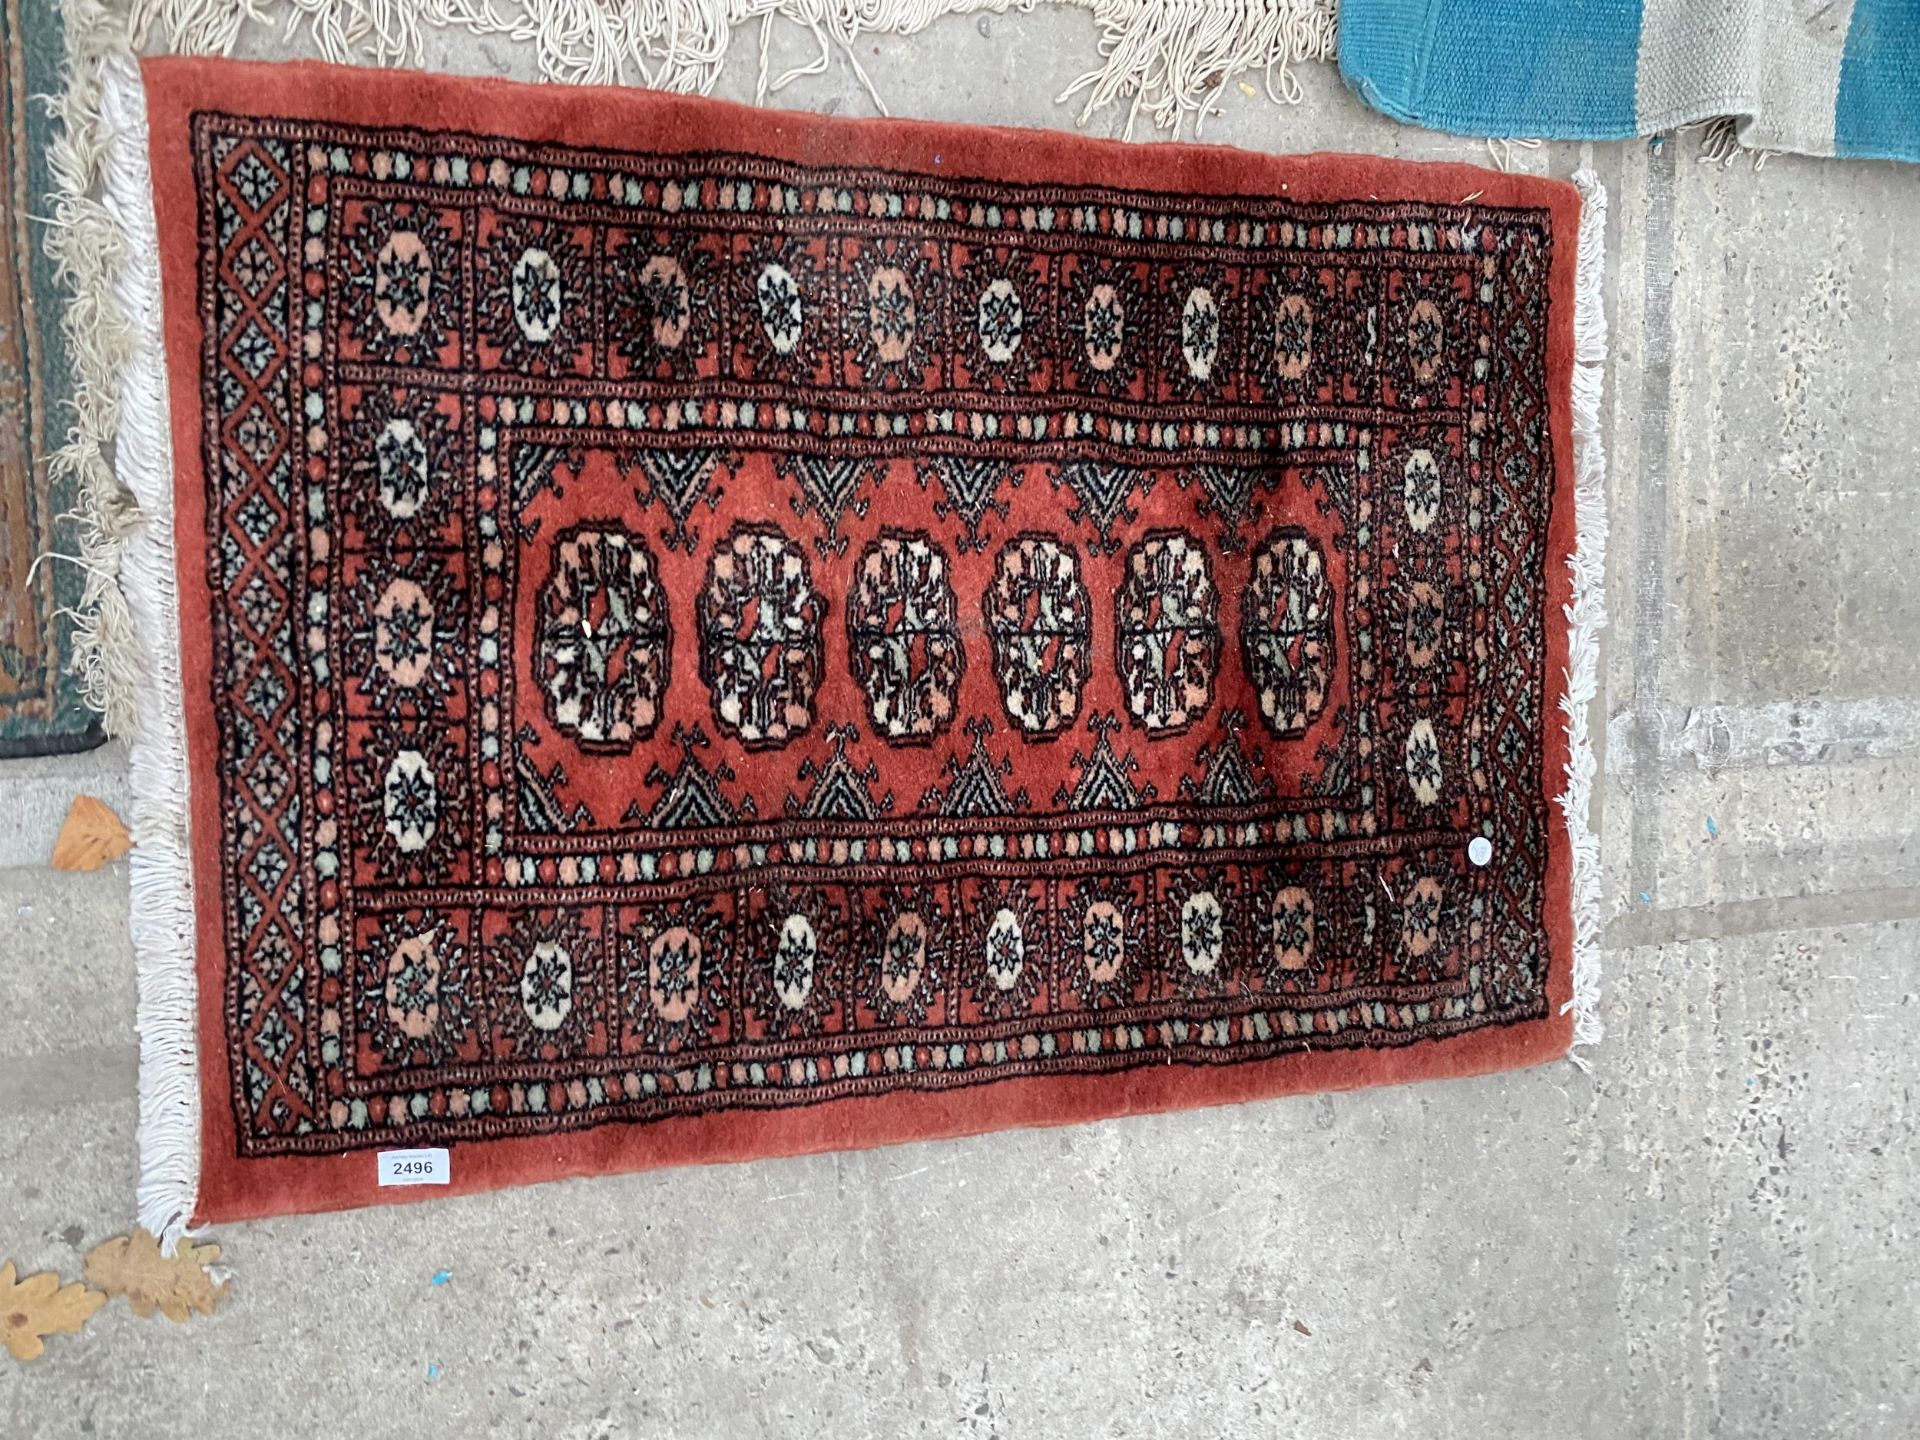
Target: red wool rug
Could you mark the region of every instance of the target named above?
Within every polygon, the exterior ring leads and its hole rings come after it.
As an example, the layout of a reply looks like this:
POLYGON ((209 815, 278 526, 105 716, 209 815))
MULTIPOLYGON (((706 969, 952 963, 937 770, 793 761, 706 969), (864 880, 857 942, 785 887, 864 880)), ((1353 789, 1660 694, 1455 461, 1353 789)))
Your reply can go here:
POLYGON ((151 176, 170 421, 175 595, 187 850, 147 875, 192 897, 174 988, 142 952, 154 1000, 197 1007, 144 1079, 147 1205, 213 1220, 444 1192, 379 1184, 381 1151, 444 1147, 450 1188, 853 1146, 1515 1067, 1565 1053, 1573 1029, 1574 847, 1556 801, 1568 788, 1577 192, 1566 183, 1352 157, 1287 158, 926 124, 854 123, 633 92, 575 91, 309 67, 156 60, 143 73, 151 176))

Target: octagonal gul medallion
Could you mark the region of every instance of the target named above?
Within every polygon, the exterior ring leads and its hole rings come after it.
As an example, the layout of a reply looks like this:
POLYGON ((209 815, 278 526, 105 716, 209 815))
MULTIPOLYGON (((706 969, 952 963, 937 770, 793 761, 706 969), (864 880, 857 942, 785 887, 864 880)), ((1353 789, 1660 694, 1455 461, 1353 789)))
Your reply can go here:
POLYGON ((1073 546, 1049 535, 1026 534, 1005 545, 996 558, 995 574, 984 600, 985 619, 992 643, 995 673, 1006 712, 1017 727, 1031 736, 1053 736, 1071 726, 1079 712, 1082 693, 1090 676, 1092 643, 1090 601, 1073 546))
POLYGON ((1274 892, 1269 903, 1269 946, 1273 965, 1281 972, 1307 969, 1314 957, 1316 936, 1315 904, 1311 893, 1297 885, 1286 885, 1274 892))
POLYGON ((898 367, 908 358, 918 334, 920 325, 919 308, 911 281, 900 265, 886 264, 877 267, 867 276, 863 288, 863 340, 871 349, 876 365, 883 367, 898 367))
POLYGON ((879 964, 879 989, 886 1000, 896 1007, 903 1007, 911 1003, 927 969, 928 931, 926 922, 917 911, 905 910, 892 918, 884 935, 879 964))
POLYGON ((1407 523, 1416 535, 1424 535, 1431 529, 1440 513, 1443 493, 1440 465, 1431 449, 1417 447, 1407 455, 1404 466, 1403 493, 1407 523))
POLYGON ((441 911, 425 908, 391 912, 362 921, 351 965, 342 966, 352 980, 343 998, 353 1009, 354 1048, 362 1063, 376 1070, 442 1063, 455 1057, 473 1036, 473 983, 459 924, 441 911))
POLYGON ((429 1037, 439 1024, 442 966, 437 950, 438 932, 429 929, 400 941, 387 959, 382 992, 386 1020, 405 1038, 416 1041, 429 1037))
POLYGON ((428 849, 440 825, 442 806, 437 777, 429 760, 418 749, 402 749, 397 752, 386 767, 381 799, 387 836, 403 855, 414 856, 428 849))
POLYGON ((730 1021, 731 914, 728 907, 695 896, 665 905, 616 911, 619 998, 625 1015, 620 1048, 670 1054, 725 1038, 730 1021))
POLYGON ((1141 998, 1146 938, 1136 890, 1131 880, 1092 876, 1060 892, 1060 907, 1065 928, 1062 963, 1057 971, 1062 987, 1082 1004, 1100 1008, 1122 1004, 1141 998))
POLYGON ((675 924, 655 936, 646 948, 646 995, 652 1007, 666 1024, 685 1024, 699 998, 701 987, 701 970, 704 952, 700 937, 684 926, 675 924))
POLYGON ((1303 294, 1291 293, 1280 297, 1275 303, 1272 314, 1271 369, 1273 376, 1282 381, 1297 381, 1307 374, 1313 358, 1315 316, 1312 304, 1303 294))
POLYGON ((1120 360, 1128 333, 1128 320, 1124 298, 1112 283, 1099 283, 1092 288, 1084 305, 1082 319, 1083 349, 1087 363, 1094 371, 1104 374, 1114 369, 1120 360))
POLYGON ((819 948, 817 933, 809 917, 801 912, 794 912, 782 921, 775 946, 768 960, 774 994, 785 1009, 796 1012, 804 1009, 812 993, 819 948))
POLYGON ((1177 734, 1187 729, 1210 705, 1219 659, 1218 599, 1206 551, 1195 537, 1183 531, 1158 532, 1130 548, 1117 601, 1118 613, 1116 659, 1130 716, 1152 735, 1177 734))
POLYGON ((560 269, 550 252, 538 246, 529 246, 522 250, 510 273, 512 316, 529 344, 543 345, 554 337, 563 311, 564 293, 560 269))
POLYGON ((646 258, 636 279, 642 303, 643 332, 639 341, 662 353, 673 353, 681 348, 692 326, 691 288, 683 264, 672 255, 654 254, 646 258))
POLYGON ((1210 382, 1220 353, 1221 315, 1219 304, 1211 290, 1200 284, 1190 288, 1182 305, 1179 318, 1179 351, 1189 377, 1193 382, 1203 385, 1210 382))
POLYGON ((702 646, 701 667, 719 727, 752 749, 782 746, 809 728, 823 669, 822 616, 825 605, 813 585, 804 553, 788 537, 771 527, 740 524, 721 542, 713 555, 698 607, 702 646))
POLYGON ((345 230, 345 267, 340 300, 353 336, 370 356, 410 365, 433 364, 459 319, 457 217, 407 200, 351 207, 345 230))
POLYGON ((866 547, 858 562, 847 618, 851 665, 868 701, 869 718, 882 737, 898 743, 924 743, 946 729, 952 721, 965 662, 947 556, 924 531, 889 531, 866 547))
POLYGON ((804 314, 804 302, 799 284, 787 267, 777 262, 769 262, 762 267, 754 285, 759 320, 767 341, 778 355, 784 357, 792 354, 800 343, 804 314))
POLYGON ((530 909, 499 920, 505 923, 488 941, 489 995, 488 1017, 494 1056, 498 1059, 529 1061, 581 1055, 604 1044, 600 1017, 603 955, 596 911, 567 907, 530 909))
POLYGON ((1178 946, 1180 958, 1190 972, 1199 976, 1211 975, 1219 965, 1224 949, 1224 918, 1220 901, 1210 889, 1200 889, 1182 899, 1178 917, 1178 946))
POLYGON ((551 570, 539 593, 535 670, 552 722, 585 750, 624 752, 655 731, 670 668, 671 636, 665 598, 652 553, 641 538, 613 522, 594 522, 565 529, 553 541, 551 570))
POLYGON ((376 477, 376 496, 386 512, 396 520, 412 520, 426 503, 431 484, 430 459, 426 442, 414 420, 404 415, 394 415, 386 420, 373 447, 373 470, 376 477))
POLYGON ((1003 275, 992 279, 980 292, 976 307, 976 325, 981 352, 991 365, 1005 365, 1011 362, 1024 337, 1026 318, 1022 300, 1012 281, 1003 275))
POLYGON ((1022 977, 1026 961, 1026 939, 1020 918, 1012 908, 1002 907, 995 911, 986 931, 983 963, 985 975, 997 991, 1008 992, 1017 986, 1022 977))
POLYGON ((1284 529, 1273 535, 1257 554, 1242 621, 1242 644, 1248 673, 1256 689, 1262 718, 1277 737, 1300 735, 1326 705, 1334 667, 1333 592, 1319 543, 1300 530, 1284 529))
POLYGON ((423 328, 427 304, 435 283, 434 251, 415 229, 395 229, 377 253, 373 284, 375 313, 388 331, 397 336, 414 336, 423 328))
POLYGON ((573 1006, 574 956, 561 938, 543 937, 536 940, 522 962, 518 986, 518 994, 528 1022, 537 1031, 547 1033, 560 1029, 573 1006))

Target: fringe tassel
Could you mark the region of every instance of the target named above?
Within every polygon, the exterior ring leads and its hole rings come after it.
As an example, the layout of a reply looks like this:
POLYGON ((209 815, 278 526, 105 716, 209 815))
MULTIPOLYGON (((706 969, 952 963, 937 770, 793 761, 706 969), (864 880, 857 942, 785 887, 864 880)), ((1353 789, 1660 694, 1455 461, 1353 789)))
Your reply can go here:
POLYGON ((1289 66, 1295 62, 1324 60, 1332 55, 1337 34, 1334 0, 1093 0, 1089 5, 1103 32, 1098 49, 1106 64, 1080 77, 1059 98, 1062 102, 1085 89, 1089 96, 1076 121, 1083 126, 1098 108, 1119 99, 1132 97, 1125 137, 1130 139, 1142 110, 1178 140, 1186 115, 1193 114, 1195 138, 1200 136, 1215 93, 1233 77, 1254 69, 1263 70, 1266 93, 1276 103, 1298 104, 1304 94, 1289 66))
POLYGON ((1740 158, 1750 158, 1753 170, 1757 173, 1763 169, 1768 158, 1778 152, 1764 148, 1747 146, 1740 133, 1751 125, 1753 117, 1727 115, 1678 127, 1680 134, 1698 132, 1701 136, 1697 164, 1718 164, 1723 169, 1731 168, 1740 158))
POLYGON ((173 523, 173 472, 160 311, 160 280, 144 99, 139 73, 130 54, 121 53, 101 65, 100 113, 107 140, 104 158, 105 208, 125 239, 111 284, 122 315, 135 318, 120 367, 115 469, 140 506, 143 522, 124 536, 120 580, 146 664, 139 687, 130 761, 135 846, 131 855, 131 924, 136 956, 140 1047, 138 1220, 170 1251, 190 1221, 197 1194, 199 1166, 199 1096, 195 1011, 193 894, 173 523))
POLYGON ((125 537, 141 522, 137 507, 106 459, 119 423, 117 377, 131 344, 126 322, 112 294, 111 277, 123 254, 123 234, 96 194, 107 141, 99 110, 102 57, 126 44, 125 23, 97 0, 68 0, 62 5, 65 48, 63 92, 46 100, 59 127, 48 156, 53 185, 43 244, 66 295, 61 322, 75 382, 66 438, 48 459, 49 470, 76 483, 80 562, 88 578, 75 612, 73 673, 80 678, 87 703, 102 714, 109 735, 128 736, 134 727, 142 671, 140 647, 128 607, 116 583, 125 537))
POLYGON ((1514 173, 1517 158, 1514 153, 1516 149, 1533 151, 1542 148, 1545 142, 1537 138, 1516 138, 1488 137, 1485 142, 1492 166, 1503 173, 1514 173))
MULTIPOLYGON (((726 60, 734 29, 760 21, 759 101, 801 76, 824 72, 837 46, 883 114, 887 109, 857 56, 856 43, 862 35, 917 33, 948 14, 1030 12, 1036 0, 498 0, 360 0, 135 0, 132 29, 138 43, 153 31, 176 51, 229 54, 247 24, 282 18, 288 31, 305 29, 320 54, 335 62, 417 66, 424 63, 424 33, 451 26, 533 47, 542 78, 569 84, 634 84, 681 93, 710 92, 726 60), (819 44, 819 57, 776 78, 768 77, 768 41, 776 16, 806 28, 819 44)), ((1238 74, 1261 69, 1268 95, 1277 102, 1296 103, 1303 93, 1291 65, 1331 57, 1335 42, 1336 0, 1054 0, 1089 11, 1100 27, 1100 64, 1077 79, 1059 99, 1085 94, 1079 124, 1110 103, 1128 102, 1128 137, 1142 113, 1177 139, 1189 114, 1198 136, 1215 94, 1238 74)))
POLYGON ((1593 171, 1584 168, 1573 178, 1583 197, 1576 264, 1572 417, 1575 482, 1576 548, 1571 560, 1572 598, 1566 609, 1569 631, 1567 690, 1561 703, 1568 723, 1569 757, 1566 789, 1560 798, 1570 840, 1572 863, 1573 951, 1572 995, 1567 1004, 1575 1020, 1572 1060, 1584 1070, 1590 1065, 1576 1050, 1599 1043, 1605 1033, 1598 1006, 1601 977, 1601 864, 1598 839, 1588 820, 1596 765, 1588 717, 1598 689, 1599 638, 1607 623, 1604 593, 1607 528, 1604 446, 1600 423, 1608 340, 1604 305, 1606 192, 1593 171))

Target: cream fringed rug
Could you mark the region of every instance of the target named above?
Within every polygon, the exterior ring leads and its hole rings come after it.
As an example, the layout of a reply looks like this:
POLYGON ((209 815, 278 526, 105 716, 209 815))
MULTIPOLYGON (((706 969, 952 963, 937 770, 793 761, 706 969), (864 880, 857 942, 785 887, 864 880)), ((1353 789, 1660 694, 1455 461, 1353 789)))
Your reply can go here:
MULTIPOLYGON (((536 49, 541 78, 563 83, 634 85, 680 93, 708 93, 717 81, 739 28, 754 23, 761 52, 757 100, 763 102, 795 78, 825 71, 837 49, 885 114, 884 95, 867 76, 854 43, 862 36, 917 33, 945 16, 1032 11, 1037 0, 144 0, 135 10, 137 32, 189 53, 231 53, 247 28, 306 29, 321 57, 341 62, 416 67, 424 63, 424 37, 436 28, 503 37, 536 49), (818 58, 783 73, 770 73, 767 42, 775 20, 802 26, 819 41, 818 58)), ((1291 64, 1332 58, 1335 45, 1336 0, 1038 0, 1090 11, 1100 27, 1099 63, 1058 97, 1077 105, 1080 122, 1110 102, 1129 107, 1129 135, 1140 116, 1179 139, 1191 118, 1196 135, 1217 91, 1240 75, 1260 70, 1269 96, 1289 103, 1300 98, 1291 64)))

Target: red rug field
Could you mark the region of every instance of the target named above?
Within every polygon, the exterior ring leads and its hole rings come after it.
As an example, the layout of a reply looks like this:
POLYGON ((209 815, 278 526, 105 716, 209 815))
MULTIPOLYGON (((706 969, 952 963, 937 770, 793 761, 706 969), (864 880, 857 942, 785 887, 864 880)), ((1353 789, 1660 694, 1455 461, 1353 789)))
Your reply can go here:
POLYGON ((1571 185, 1454 167, 1098 142, 1055 134, 823 119, 636 92, 565 90, 314 67, 161 60, 145 66, 163 295, 197 943, 200 1218, 212 1220, 445 1192, 377 1185, 378 1151, 447 1146, 453 1191, 642 1167, 867 1145, 1515 1067, 1566 1051, 1572 951, 1564 694, 1574 521, 1569 406, 1578 197, 1571 185))

